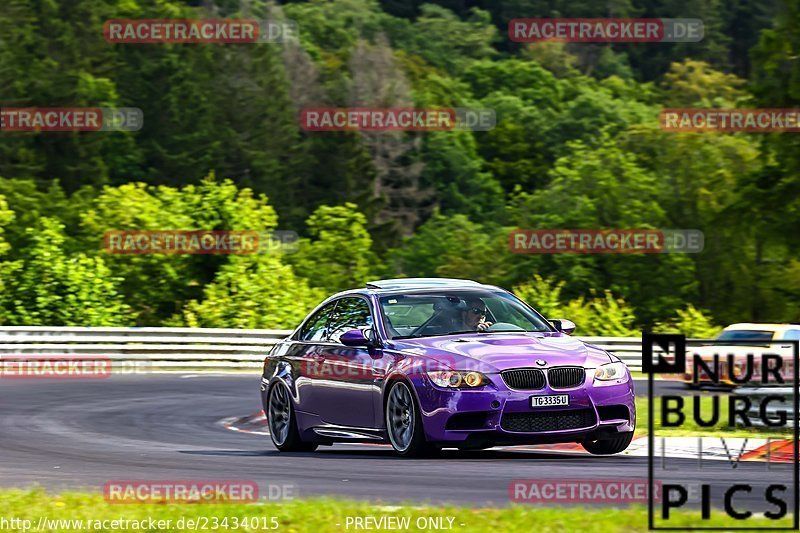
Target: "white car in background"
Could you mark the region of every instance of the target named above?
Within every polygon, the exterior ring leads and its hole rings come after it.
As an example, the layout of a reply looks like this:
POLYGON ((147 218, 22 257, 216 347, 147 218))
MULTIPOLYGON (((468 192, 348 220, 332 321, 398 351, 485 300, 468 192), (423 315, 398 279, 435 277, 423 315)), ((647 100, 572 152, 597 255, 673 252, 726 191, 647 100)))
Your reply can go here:
MULTIPOLYGON (((747 354, 753 354, 756 371, 753 376, 752 381, 760 380, 761 358, 764 354, 779 354, 783 360, 782 376, 791 378, 793 374, 794 342, 783 343, 779 341, 800 341, 800 324, 737 323, 728 326, 718 335, 713 344, 695 345, 687 344, 687 365, 683 380, 688 386, 694 386, 692 359, 696 353, 713 369, 714 354, 718 354, 719 362, 720 381, 731 386, 742 385, 730 379, 730 370, 728 366, 728 354, 734 354, 734 376, 741 377, 745 371, 747 354)), ((698 386, 712 381, 702 371, 698 377, 698 386)))

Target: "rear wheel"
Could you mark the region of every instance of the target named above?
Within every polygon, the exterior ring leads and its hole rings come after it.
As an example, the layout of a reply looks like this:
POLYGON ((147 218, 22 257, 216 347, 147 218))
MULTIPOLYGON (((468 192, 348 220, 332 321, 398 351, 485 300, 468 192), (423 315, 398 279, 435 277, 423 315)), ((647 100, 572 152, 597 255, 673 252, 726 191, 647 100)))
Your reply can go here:
POLYGON ((418 457, 437 453, 442 449, 425 441, 421 415, 412 392, 406 382, 398 381, 391 386, 385 408, 385 419, 387 431, 391 444, 396 453, 403 457, 418 457))
POLYGON ((317 444, 302 441, 298 431, 296 418, 289 391, 286 386, 281 383, 276 383, 269 391, 267 419, 271 439, 279 451, 285 452, 304 451, 313 451, 317 448, 317 444))
POLYGON ((625 433, 621 433, 619 436, 606 439, 591 441, 585 441, 581 443, 582 445, 589 453, 597 455, 607 455, 619 453, 625 450, 630 444, 633 438, 634 432, 629 432, 625 433))

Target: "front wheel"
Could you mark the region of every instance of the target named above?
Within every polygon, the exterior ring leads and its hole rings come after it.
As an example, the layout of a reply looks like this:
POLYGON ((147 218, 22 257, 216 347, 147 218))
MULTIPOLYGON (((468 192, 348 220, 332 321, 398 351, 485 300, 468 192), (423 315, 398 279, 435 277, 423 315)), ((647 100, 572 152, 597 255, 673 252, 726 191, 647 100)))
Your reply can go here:
POLYGON ((385 408, 385 419, 387 431, 391 445, 397 454, 403 457, 417 457, 434 454, 441 449, 425 441, 421 415, 412 392, 406 382, 398 381, 391 386, 385 408))
POLYGON ((611 438, 592 441, 585 441, 581 443, 582 445, 589 453, 597 455, 609 455, 619 453, 625 450, 630 444, 633 438, 634 432, 627 432, 611 438))
POLYGON ((296 418, 289 391, 286 386, 281 383, 276 383, 270 390, 268 401, 268 407, 267 418, 270 436, 275 446, 282 452, 313 451, 317 448, 317 444, 302 441, 298 431, 296 418))

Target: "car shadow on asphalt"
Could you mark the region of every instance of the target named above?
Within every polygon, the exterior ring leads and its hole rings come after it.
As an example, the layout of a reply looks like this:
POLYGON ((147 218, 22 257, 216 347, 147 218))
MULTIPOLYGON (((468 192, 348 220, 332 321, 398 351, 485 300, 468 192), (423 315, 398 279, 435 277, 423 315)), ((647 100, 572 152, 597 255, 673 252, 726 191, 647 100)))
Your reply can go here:
POLYGON ((411 459, 399 457, 390 449, 360 450, 350 450, 334 449, 320 449, 315 456, 331 459, 340 459, 350 457, 357 458, 367 456, 371 458, 404 461, 408 460, 419 461, 432 460, 436 461, 449 460, 491 461, 498 460, 535 460, 539 461, 578 462, 586 460, 609 459, 602 457, 592 456, 587 454, 553 453, 525 450, 514 451, 508 450, 464 450, 446 449, 436 456, 411 459))
POLYGON ((623 458, 627 461, 634 458, 627 456, 593 456, 585 454, 551 453, 523 450, 518 451, 496 450, 462 450, 445 449, 438 456, 410 459, 399 457, 388 447, 370 447, 363 449, 343 449, 335 447, 322 447, 314 452, 280 452, 276 450, 178 450, 180 454, 211 456, 250 457, 256 456, 289 458, 294 457, 307 457, 327 460, 360 459, 368 458, 372 459, 401 461, 450 460, 492 461, 500 459, 507 460, 530 460, 566 462, 564 461, 578 462, 586 460, 594 462, 605 460, 623 458))
MULTIPOLYGON (((240 456, 244 457, 255 456, 271 456, 281 454, 276 450, 199 450, 178 450, 178 453, 190 455, 213 456, 240 456)), ((309 452, 304 454, 297 454, 298 456, 305 455, 311 455, 309 452)))

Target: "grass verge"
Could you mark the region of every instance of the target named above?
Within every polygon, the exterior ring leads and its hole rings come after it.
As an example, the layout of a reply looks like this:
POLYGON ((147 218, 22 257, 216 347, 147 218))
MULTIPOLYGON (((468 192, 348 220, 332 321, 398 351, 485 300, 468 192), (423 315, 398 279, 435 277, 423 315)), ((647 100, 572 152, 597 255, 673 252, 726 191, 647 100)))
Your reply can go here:
MULTIPOLYGON (((69 493, 50 495, 43 491, 2 490, 0 494, 0 524, 9 526, 11 520, 17 520, 20 527, 29 519, 30 530, 54 532, 75 531, 80 523, 83 530, 102 531, 124 530, 119 522, 114 528, 113 520, 155 521, 156 525, 145 523, 144 527, 134 528, 130 522, 125 530, 152 531, 270 531, 277 524, 277 531, 310 532, 356 530, 353 526, 347 527, 347 517, 397 517, 409 519, 408 531, 434 531, 433 527, 417 527, 417 520, 453 516, 452 531, 475 532, 529 532, 534 530, 540 532, 582 531, 586 532, 647 531, 647 510, 640 505, 617 509, 577 507, 546 507, 520 504, 500 509, 478 509, 454 507, 383 506, 378 504, 329 499, 295 500, 278 503, 234 504, 109 504, 99 494, 69 493), (52 521, 37 530, 40 518, 52 521), (100 528, 87 527, 89 521, 99 521, 100 528), (73 520, 72 524, 52 522, 56 520, 73 520), (235 516, 239 527, 233 527, 235 516)), ((716 514, 701 524, 698 511, 682 511, 674 514, 668 525, 672 527, 685 528, 698 525, 720 527, 743 526, 745 522, 732 522, 729 518, 716 514)), ((763 518, 746 520, 747 527, 776 527, 778 522, 763 518)), ((2 529, 14 530, 13 526, 2 529)))
MULTIPOLYGON (((711 427, 702 427, 693 418, 693 396, 684 396, 684 404, 683 411, 686 417, 680 427, 661 427, 661 416, 656 416, 654 429, 655 434, 660 437, 700 436, 742 438, 792 438, 793 434, 791 427, 783 428, 766 428, 756 427, 746 428, 738 427, 732 428, 728 426, 728 404, 725 395, 720 395, 719 400, 719 421, 711 427)), ((636 435, 646 435, 648 431, 648 398, 636 397, 637 421, 636 435)), ((700 411, 702 420, 710 420, 713 412, 713 397, 707 393, 700 393, 700 411)), ((655 398, 653 407, 655 415, 661 407, 661 399, 655 398)))

